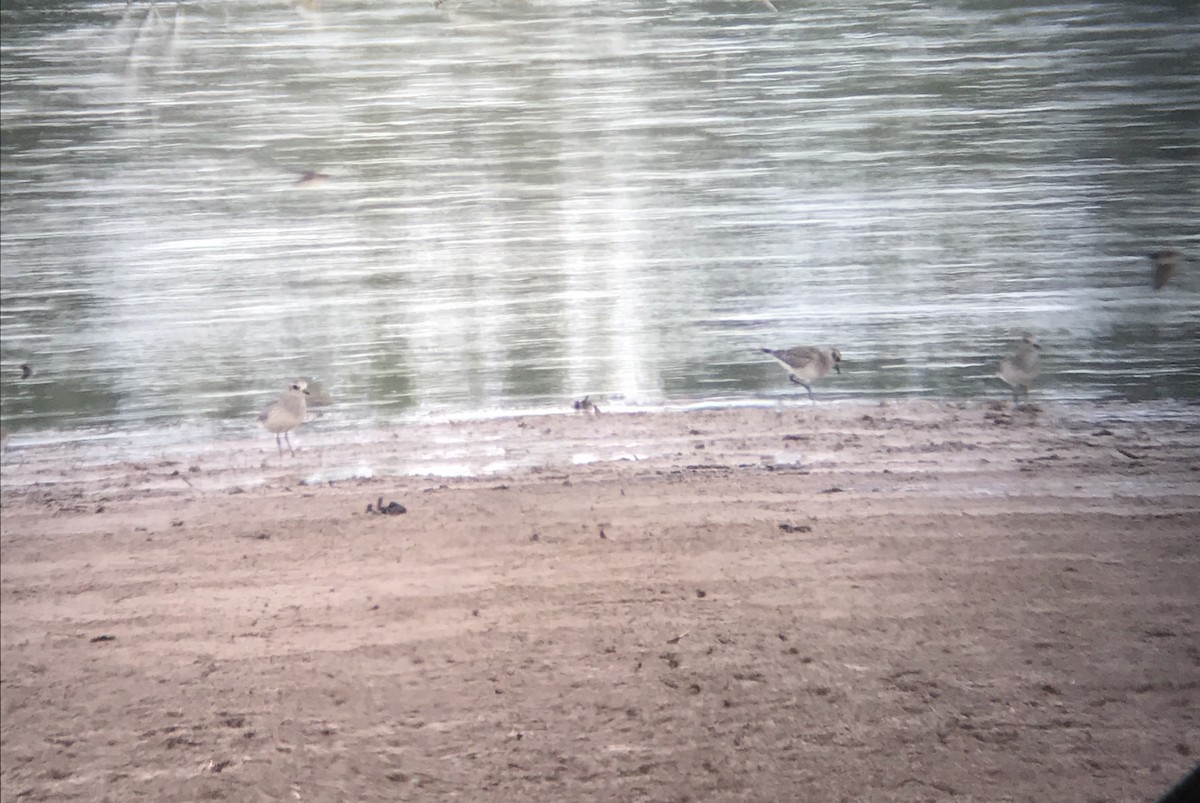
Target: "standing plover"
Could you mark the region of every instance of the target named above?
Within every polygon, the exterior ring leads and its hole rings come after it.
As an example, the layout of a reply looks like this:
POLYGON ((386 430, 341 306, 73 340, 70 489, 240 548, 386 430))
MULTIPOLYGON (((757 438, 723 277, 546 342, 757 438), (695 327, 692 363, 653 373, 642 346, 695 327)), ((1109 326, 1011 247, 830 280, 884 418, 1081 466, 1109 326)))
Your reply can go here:
POLYGON ((291 445, 288 432, 301 424, 305 417, 307 409, 307 381, 297 380, 271 405, 260 414, 259 420, 269 432, 275 433, 280 456, 282 456, 282 444, 280 434, 287 443, 290 451, 294 457, 294 450, 291 445))
POLYGON ((819 348, 802 346, 784 350, 761 349, 761 351, 769 355, 780 363, 787 370, 790 381, 805 387, 811 400, 815 401, 809 382, 824 376, 832 369, 840 374, 841 353, 836 349, 824 350, 819 348))
POLYGON ((1012 387, 1014 407, 1019 403, 1019 391, 1024 390, 1027 398, 1029 386, 1040 373, 1039 345, 1033 334, 1025 333, 1015 349, 999 363, 997 376, 1012 387))

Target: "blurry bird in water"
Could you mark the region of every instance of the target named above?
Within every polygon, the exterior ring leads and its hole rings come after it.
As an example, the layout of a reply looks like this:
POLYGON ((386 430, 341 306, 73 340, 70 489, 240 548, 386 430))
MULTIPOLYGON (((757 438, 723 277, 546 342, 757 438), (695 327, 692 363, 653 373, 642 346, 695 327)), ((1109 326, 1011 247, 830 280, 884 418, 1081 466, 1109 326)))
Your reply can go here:
POLYGON ((20 367, 21 371, 21 378, 26 379, 30 378, 34 375, 34 371, 31 365, 27 363, 23 363, 20 367))
POLYGON ((293 457, 294 451, 287 433, 301 424, 305 418, 307 407, 308 386, 305 380, 297 380, 276 401, 260 414, 259 419, 267 430, 275 434, 280 456, 282 456, 282 444, 280 434, 286 442, 293 457))
POLYGON ((1171 278, 1175 272, 1181 255, 1175 250, 1162 250, 1147 254, 1154 268, 1153 285, 1155 290, 1160 290, 1171 278))
POLYGON ((314 187, 323 184, 329 180, 330 176, 324 173, 313 171, 304 171, 295 182, 295 186, 302 187, 314 187))
POLYGON ((790 381, 805 387, 811 400, 815 401, 809 383, 828 374, 831 368, 840 374, 841 353, 836 349, 826 351, 819 348, 802 346, 784 350, 773 350, 764 348, 760 350, 769 355, 781 364, 787 370, 790 381))
POLYGON ((1033 334, 1025 333, 1013 352, 999 362, 997 376, 1012 387, 1014 407, 1019 404, 1019 391, 1023 389, 1027 397, 1030 385, 1040 373, 1039 345, 1033 334))

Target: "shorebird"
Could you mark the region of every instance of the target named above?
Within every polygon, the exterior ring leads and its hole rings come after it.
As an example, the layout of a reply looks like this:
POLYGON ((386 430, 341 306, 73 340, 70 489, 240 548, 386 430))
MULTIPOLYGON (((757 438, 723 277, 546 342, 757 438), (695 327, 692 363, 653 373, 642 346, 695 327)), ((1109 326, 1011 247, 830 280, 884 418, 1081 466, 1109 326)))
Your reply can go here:
POLYGON ((1154 289, 1158 290, 1165 286, 1173 275, 1180 259, 1179 252, 1172 250, 1162 250, 1147 254, 1154 267, 1153 283, 1154 289))
POLYGON ((1015 349, 999 363, 997 376, 1012 387, 1014 407, 1019 403, 1019 391, 1023 389, 1027 398, 1029 386, 1040 373, 1039 345, 1033 334, 1025 333, 1015 349))
POLYGON ((784 366, 792 382, 805 387, 811 400, 815 402, 809 382, 824 376, 832 369, 840 374, 841 355, 838 349, 824 350, 819 348, 802 346, 784 350, 760 349, 784 366))
POLYGON ((271 405, 260 414, 259 420, 269 432, 275 433, 280 456, 282 457, 282 444, 280 436, 288 443, 290 453, 294 456, 294 451, 287 433, 303 422, 307 409, 306 397, 308 396, 307 382, 298 379, 271 405))
POLYGON ((578 400, 573 401, 573 406, 575 410, 586 414, 600 415, 601 411, 597 404, 591 401, 590 395, 578 400))

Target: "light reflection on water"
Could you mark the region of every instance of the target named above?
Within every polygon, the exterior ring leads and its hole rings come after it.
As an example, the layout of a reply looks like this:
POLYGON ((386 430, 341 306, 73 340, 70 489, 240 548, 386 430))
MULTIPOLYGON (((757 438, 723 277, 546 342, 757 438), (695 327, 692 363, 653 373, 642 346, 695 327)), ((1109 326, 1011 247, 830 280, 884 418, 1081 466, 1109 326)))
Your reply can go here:
POLYGON ((457 3, 439 10, 427 5, 327 4, 319 11, 276 4, 115 4, 4 13, 1 353, 3 419, 10 429, 113 427, 134 434, 180 422, 237 432, 293 375, 318 378, 335 398, 320 427, 354 427, 431 414, 562 408, 585 394, 626 405, 789 398, 796 392, 757 349, 807 343, 839 346, 846 372, 817 384, 820 398, 1008 395, 992 375, 996 360, 1023 329, 1038 331, 1046 373, 1034 393, 1049 399, 1194 399, 1200 396, 1200 265, 1189 263, 1163 292, 1150 290, 1145 252, 1167 245, 1200 254, 1200 79, 1189 67, 1200 53, 1200 21, 1168 4, 1090 4, 933 10, 909 2, 767 12, 757 3, 625 3, 457 3), (306 169, 330 174, 312 188, 295 184, 306 169), (26 360, 39 370, 28 382, 13 377, 26 360))

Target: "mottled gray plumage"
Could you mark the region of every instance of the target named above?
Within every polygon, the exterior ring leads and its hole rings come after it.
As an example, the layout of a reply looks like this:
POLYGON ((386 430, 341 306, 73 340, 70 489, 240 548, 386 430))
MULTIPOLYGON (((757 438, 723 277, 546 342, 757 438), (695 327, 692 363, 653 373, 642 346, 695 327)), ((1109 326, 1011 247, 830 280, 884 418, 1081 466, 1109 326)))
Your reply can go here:
POLYGON ((791 381, 804 387, 808 391, 809 399, 815 401, 809 383, 828 374, 831 369, 840 374, 841 353, 836 349, 826 350, 815 347, 801 346, 783 350, 760 349, 781 364, 787 371, 791 381))
POLYGON ((1019 392, 1023 389, 1027 397, 1030 384, 1040 375, 1039 346, 1034 335, 1026 333, 1011 354, 999 362, 997 376, 1012 387, 1014 405, 1019 404, 1019 392))
POLYGON ((301 424, 305 417, 307 409, 307 382, 298 380, 271 405, 260 414, 259 420, 269 432, 275 433, 280 456, 282 456, 282 443, 280 436, 285 440, 293 457, 294 451, 287 433, 301 424))

